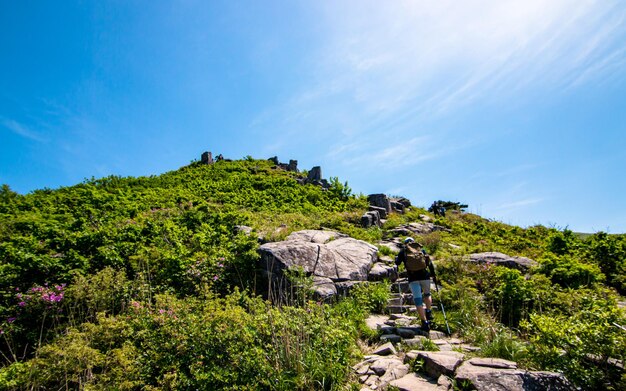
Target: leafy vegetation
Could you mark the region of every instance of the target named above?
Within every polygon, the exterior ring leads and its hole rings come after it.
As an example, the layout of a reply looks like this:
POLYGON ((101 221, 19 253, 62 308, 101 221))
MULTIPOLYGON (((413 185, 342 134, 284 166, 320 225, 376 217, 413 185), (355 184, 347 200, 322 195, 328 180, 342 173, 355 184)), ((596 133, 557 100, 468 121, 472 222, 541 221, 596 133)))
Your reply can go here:
MULTIPOLYGON (((0 372, 0 389, 124 389, 339 390, 350 382, 350 366, 360 357, 359 342, 377 337, 363 322, 370 312, 383 312, 390 292, 388 282, 363 284, 351 296, 331 304, 315 302, 305 291, 289 305, 274 306, 257 295, 257 237, 279 241, 295 230, 327 227, 375 244, 397 225, 418 221, 426 209, 413 207, 404 215, 391 214, 382 228, 361 229, 359 221, 368 204, 365 197, 353 194, 347 183, 331 177, 329 189, 299 184, 295 173, 273 169, 272 162, 247 158, 240 161, 220 161, 210 166, 197 163, 157 176, 135 178, 107 177, 56 190, 44 189, 20 196, 4 184, 0 189, 0 372), (239 232, 242 224, 251 227, 253 236, 239 232)), ((626 360, 626 315, 617 305, 626 290, 626 235, 595 234, 584 236, 569 231, 537 226, 524 229, 492 221, 462 211, 466 206, 458 203, 433 221, 449 229, 420 236, 420 241, 435 258, 442 289, 434 298, 445 306, 452 331, 482 347, 482 354, 515 360, 527 368, 561 371, 583 389, 623 389, 623 370, 616 363, 626 360), (464 261, 467 254, 486 251, 497 251, 536 259, 540 265, 527 273, 489 265, 477 265, 464 261)), ((394 256, 387 247, 380 246, 381 254, 394 256)))

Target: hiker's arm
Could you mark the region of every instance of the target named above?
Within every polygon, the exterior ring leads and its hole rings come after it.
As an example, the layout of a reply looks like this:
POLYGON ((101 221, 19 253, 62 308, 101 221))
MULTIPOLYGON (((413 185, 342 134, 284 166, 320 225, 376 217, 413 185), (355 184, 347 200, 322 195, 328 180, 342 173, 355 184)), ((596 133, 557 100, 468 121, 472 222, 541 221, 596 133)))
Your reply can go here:
POLYGON ((398 254, 395 259, 395 265, 398 266, 403 262, 404 262, 406 255, 404 249, 402 249, 398 254))
POLYGON ((429 256, 425 250, 426 249, 422 249, 422 253, 423 253, 427 260, 427 265, 431 276, 434 282, 436 283, 436 275, 434 266, 433 259, 430 255, 429 256))

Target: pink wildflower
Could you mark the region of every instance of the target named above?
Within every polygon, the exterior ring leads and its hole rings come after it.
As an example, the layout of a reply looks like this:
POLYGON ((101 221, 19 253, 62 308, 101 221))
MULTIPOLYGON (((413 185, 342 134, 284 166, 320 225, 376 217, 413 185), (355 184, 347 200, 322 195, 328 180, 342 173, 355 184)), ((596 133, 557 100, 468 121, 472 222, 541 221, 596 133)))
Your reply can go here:
POLYGON ((22 301, 18 303, 18 306, 21 307, 25 307, 26 305, 27 304, 23 301, 22 301))

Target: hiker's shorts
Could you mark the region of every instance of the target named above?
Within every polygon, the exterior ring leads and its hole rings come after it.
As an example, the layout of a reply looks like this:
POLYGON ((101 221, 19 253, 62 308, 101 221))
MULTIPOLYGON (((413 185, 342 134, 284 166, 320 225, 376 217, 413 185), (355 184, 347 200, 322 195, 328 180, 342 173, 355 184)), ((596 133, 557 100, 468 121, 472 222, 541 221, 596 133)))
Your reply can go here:
POLYGON ((430 280, 421 280, 408 283, 412 294, 415 305, 419 307, 423 305, 423 297, 427 297, 431 296, 430 289, 430 280))

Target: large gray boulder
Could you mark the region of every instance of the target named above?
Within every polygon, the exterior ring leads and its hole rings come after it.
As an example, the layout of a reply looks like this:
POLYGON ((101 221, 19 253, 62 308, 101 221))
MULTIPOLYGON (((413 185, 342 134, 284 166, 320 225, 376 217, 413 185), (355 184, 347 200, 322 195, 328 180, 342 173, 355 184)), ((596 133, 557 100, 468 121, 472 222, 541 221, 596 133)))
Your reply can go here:
POLYGON ((388 214, 392 211, 391 204, 391 203, 388 197, 384 194, 371 194, 369 195, 368 196, 368 201, 370 205, 378 207, 383 208, 385 209, 388 214))
POLYGON ((433 232, 439 231, 443 231, 450 232, 450 229, 445 227, 428 222, 420 223, 412 222, 412 223, 401 225, 389 231, 395 236, 406 236, 412 234, 416 234, 420 235, 429 234, 433 232))
MULTIPOLYGON (((260 259, 260 266, 270 278, 280 279, 284 277, 285 271, 298 269, 303 271, 306 275, 314 277, 314 293, 325 299, 338 293, 336 283, 348 281, 367 281, 369 272, 372 266, 377 259, 377 248, 370 244, 333 231, 317 230, 307 230, 292 233, 285 241, 266 243, 259 247, 260 259)), ((283 282, 277 286, 284 286, 283 282)))
POLYGON ((508 391, 572 391, 576 389, 571 384, 562 374, 550 372, 528 371, 517 369, 515 364, 505 360, 491 359, 493 366, 488 366, 486 361, 476 361, 472 360, 463 363, 457 370, 455 376, 457 383, 463 383, 471 385, 472 389, 479 391, 505 390, 508 391), (473 361, 481 365, 475 365, 471 362, 473 361))
POLYGON ((532 267, 533 267, 539 264, 535 261, 528 258, 516 256, 511 256, 498 252, 485 252, 481 253, 470 254, 469 261, 480 264, 493 264, 519 270, 525 272, 532 267))

